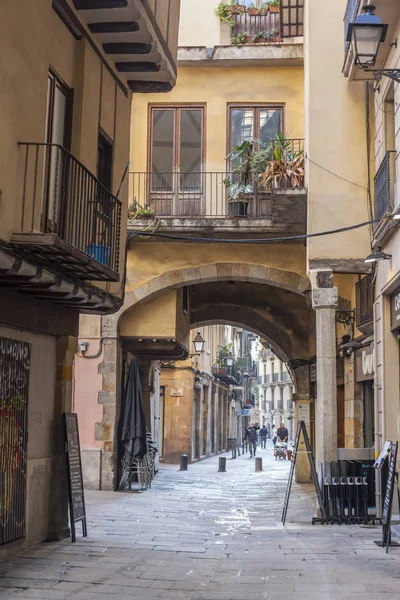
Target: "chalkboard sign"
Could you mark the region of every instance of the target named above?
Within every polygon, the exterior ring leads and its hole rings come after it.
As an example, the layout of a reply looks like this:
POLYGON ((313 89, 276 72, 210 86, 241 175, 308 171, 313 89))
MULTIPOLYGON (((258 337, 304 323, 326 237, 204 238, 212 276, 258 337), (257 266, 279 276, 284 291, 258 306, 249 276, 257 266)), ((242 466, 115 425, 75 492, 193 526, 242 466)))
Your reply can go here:
MULTIPOLYGON (((285 498, 282 516, 282 523, 285 525, 290 496, 296 461, 300 440, 301 432, 303 436, 309 461, 312 477, 314 484, 322 517, 322 521, 325 517, 325 512, 322 495, 316 471, 309 439, 306 426, 304 421, 299 421, 298 424, 294 446, 291 463, 285 498)), ((313 519, 314 522, 318 519, 313 519)))
POLYGON ((389 467, 387 483, 383 503, 382 515, 383 533, 382 545, 386 547, 386 552, 388 552, 388 548, 391 542, 391 523, 390 525, 394 488, 395 484, 396 466, 398 447, 398 443, 391 445, 389 467))
POLYGON ((82 520, 83 537, 87 536, 86 514, 85 507, 82 471, 77 414, 73 413, 64 413, 64 426, 66 446, 67 468, 70 512, 71 532, 72 542, 76 541, 75 523, 82 520))

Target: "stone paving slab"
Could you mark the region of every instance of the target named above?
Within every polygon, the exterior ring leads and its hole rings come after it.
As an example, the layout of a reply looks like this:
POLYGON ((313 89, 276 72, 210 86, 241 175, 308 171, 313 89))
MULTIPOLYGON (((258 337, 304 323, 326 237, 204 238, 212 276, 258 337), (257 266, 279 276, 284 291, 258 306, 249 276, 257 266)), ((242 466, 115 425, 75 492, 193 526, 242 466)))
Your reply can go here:
POLYGON ((179 472, 176 466, 163 466, 149 491, 141 494, 94 492, 86 492, 89 538, 82 539, 79 531, 76 545, 68 541, 40 545, 0 562, 0 600, 32 599, 43 600, 113 600, 246 600, 250 597, 261 600, 292 596, 296 600, 378 600, 400 600, 400 549, 390 549, 389 555, 372 543, 382 535, 380 528, 310 525, 315 506, 312 486, 294 485, 285 528, 280 521, 289 467, 287 461, 274 461, 271 447, 258 452, 263 457, 264 472, 254 473, 254 460, 245 455, 232 461, 227 454, 227 473, 218 473, 218 456, 189 466, 188 472, 179 472))

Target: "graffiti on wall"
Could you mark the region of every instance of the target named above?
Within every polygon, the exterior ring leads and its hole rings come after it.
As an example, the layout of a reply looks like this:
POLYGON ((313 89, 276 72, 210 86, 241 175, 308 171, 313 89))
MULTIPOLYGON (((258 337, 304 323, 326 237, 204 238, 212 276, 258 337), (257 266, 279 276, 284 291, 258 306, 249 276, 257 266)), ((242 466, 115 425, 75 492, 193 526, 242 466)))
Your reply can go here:
POLYGON ((30 362, 30 344, 8 338, 0 337, 0 545, 24 536, 25 522, 27 429, 27 409, 30 362))

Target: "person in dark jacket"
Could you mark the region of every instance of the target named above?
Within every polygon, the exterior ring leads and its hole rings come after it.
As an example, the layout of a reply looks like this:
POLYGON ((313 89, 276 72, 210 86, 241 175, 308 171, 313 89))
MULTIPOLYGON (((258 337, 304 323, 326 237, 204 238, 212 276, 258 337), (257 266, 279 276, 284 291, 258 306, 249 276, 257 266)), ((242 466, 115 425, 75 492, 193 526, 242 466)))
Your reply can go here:
POLYGON ((261 447, 265 449, 266 447, 266 441, 268 434, 268 430, 265 424, 261 429, 260 431, 261 447))
POLYGON ((288 443, 288 430, 284 425, 284 423, 281 423, 279 428, 277 432, 277 437, 280 442, 288 443))
POLYGON ((259 427, 255 426, 253 426, 250 422, 246 430, 244 439, 248 441, 250 450, 250 458, 254 456, 255 458, 256 454, 257 443, 258 431, 259 427))

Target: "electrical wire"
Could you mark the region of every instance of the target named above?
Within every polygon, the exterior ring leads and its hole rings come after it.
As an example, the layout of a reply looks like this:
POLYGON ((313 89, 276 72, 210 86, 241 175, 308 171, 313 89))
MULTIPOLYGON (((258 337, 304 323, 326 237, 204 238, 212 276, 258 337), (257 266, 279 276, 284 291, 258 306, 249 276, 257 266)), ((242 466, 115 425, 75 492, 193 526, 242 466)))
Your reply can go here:
MULTIPOLYGON (((174 240, 178 241, 212 243, 239 244, 265 244, 291 241, 324 236, 347 232, 368 226, 380 221, 382 219, 375 219, 349 226, 321 232, 274 238, 235 239, 215 238, 207 238, 187 236, 179 236, 174 234, 160 233, 155 232, 146 234, 147 237, 151 237, 174 240)), ((132 231, 127 234, 128 242, 137 237, 141 236, 141 231, 132 231)))
POLYGON ((342 176, 341 176, 325 167, 309 158, 310 157, 306 156, 306 160, 325 171, 337 178, 342 180, 350 184, 365 190, 368 191, 368 188, 362 185, 348 179, 342 176))

